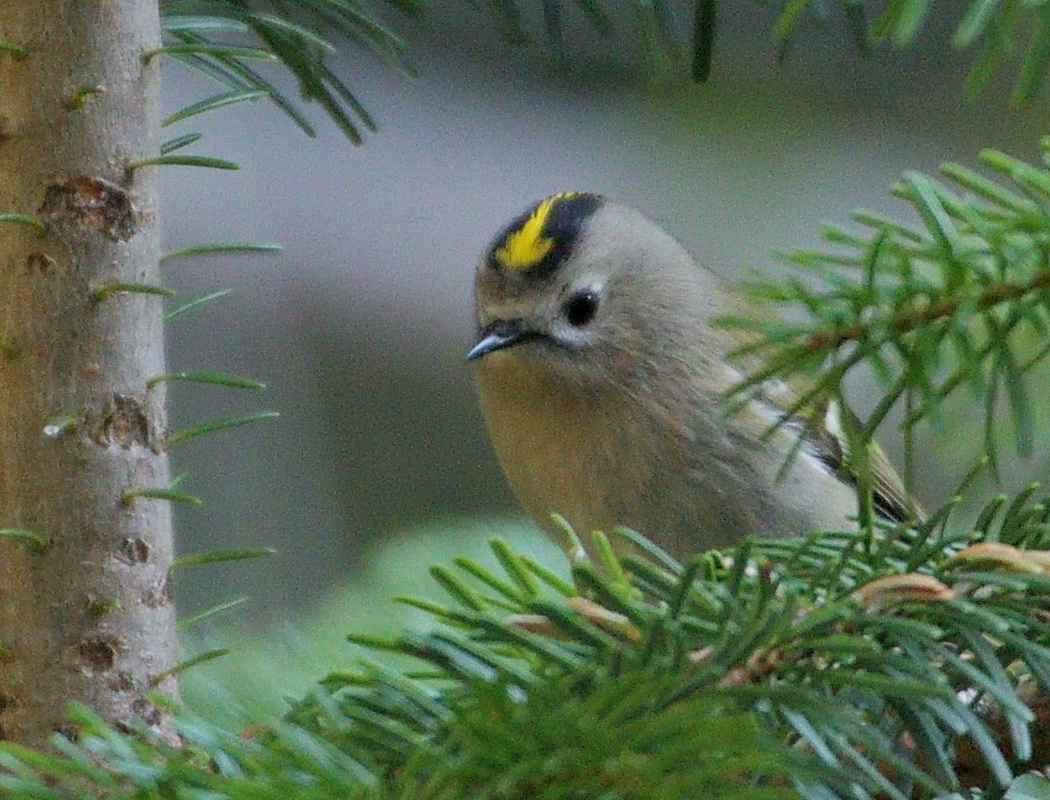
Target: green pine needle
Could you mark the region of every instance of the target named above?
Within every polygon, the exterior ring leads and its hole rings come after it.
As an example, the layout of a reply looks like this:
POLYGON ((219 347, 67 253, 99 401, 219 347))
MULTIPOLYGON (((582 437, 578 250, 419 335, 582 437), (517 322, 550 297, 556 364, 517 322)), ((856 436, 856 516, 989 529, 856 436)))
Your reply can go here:
POLYGON ((189 566, 195 566, 270 557, 275 555, 277 551, 271 548, 240 548, 236 549, 221 549, 183 556, 173 559, 172 568, 181 568, 189 566))
POLYGON ((207 434, 268 420, 277 419, 281 415, 277 412, 255 412, 251 413, 233 415, 213 420, 190 427, 174 433, 169 436, 168 443, 172 446, 188 439, 207 434))
POLYGON ((162 382, 187 382, 217 385, 232 388, 240 388, 254 390, 262 390, 266 388, 266 384, 246 378, 219 372, 174 372, 154 376, 148 379, 146 383, 148 389, 162 382))
POLYGON ((165 320, 170 321, 195 308, 230 295, 234 291, 231 289, 223 289, 204 292, 197 295, 191 298, 179 306, 166 313, 165 320))

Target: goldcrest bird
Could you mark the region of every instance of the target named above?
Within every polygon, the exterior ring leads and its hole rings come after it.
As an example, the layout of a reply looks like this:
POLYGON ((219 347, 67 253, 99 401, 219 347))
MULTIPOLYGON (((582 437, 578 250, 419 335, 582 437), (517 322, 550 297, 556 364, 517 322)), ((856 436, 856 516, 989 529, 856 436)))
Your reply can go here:
MULTIPOLYGON (((552 196, 527 209, 495 238, 476 270, 475 295, 478 340, 466 356, 475 365, 481 407, 495 451, 517 497, 538 524, 557 537, 551 515, 560 513, 587 542, 590 533, 623 525, 639 531, 681 559, 708 548, 733 544, 745 535, 792 536, 815 529, 844 530, 856 526, 848 518, 857 513, 856 491, 847 470, 836 408, 829 407, 816 431, 801 425, 783 425, 772 437, 763 436, 787 404, 785 387, 726 415, 726 392, 743 377, 724 357, 742 334, 715 325, 717 316, 744 311, 746 305, 722 279, 696 263, 677 241, 641 213, 595 194, 569 192, 552 196), (799 435, 806 439, 786 469, 782 468, 799 435)), ((920 512, 880 450, 872 458, 878 513, 896 521, 920 512)))

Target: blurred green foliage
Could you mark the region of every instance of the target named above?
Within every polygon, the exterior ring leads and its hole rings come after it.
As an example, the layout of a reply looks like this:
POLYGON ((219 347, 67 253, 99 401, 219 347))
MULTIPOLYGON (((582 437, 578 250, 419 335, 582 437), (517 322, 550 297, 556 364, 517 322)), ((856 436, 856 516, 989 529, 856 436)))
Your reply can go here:
POLYGON ((340 586, 306 616, 287 620, 278 626, 246 631, 237 626, 235 612, 208 621, 202 630, 188 630, 183 638, 186 659, 216 648, 229 649, 229 655, 187 671, 182 680, 182 695, 191 708, 209 721, 235 729, 287 712, 286 698, 300 698, 324 673, 353 666, 362 649, 346 642, 348 631, 391 635, 402 629, 422 630, 433 627, 435 619, 417 608, 394 602, 393 597, 408 596, 441 600, 446 596, 427 571, 433 564, 450 562, 456 557, 467 557, 494 569, 498 567, 486 542, 494 536, 507 540, 516 551, 530 555, 569 577, 562 552, 524 519, 466 518, 433 523, 383 540, 370 555, 368 566, 355 574, 352 582, 340 586))

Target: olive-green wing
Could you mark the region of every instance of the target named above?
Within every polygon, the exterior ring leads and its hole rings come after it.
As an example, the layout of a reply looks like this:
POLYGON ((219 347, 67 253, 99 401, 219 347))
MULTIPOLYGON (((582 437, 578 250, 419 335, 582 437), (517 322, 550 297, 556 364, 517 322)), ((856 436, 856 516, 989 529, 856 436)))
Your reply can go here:
MULTIPOLYGON (((920 503, 909 493, 897 472, 881 447, 873 441, 869 449, 869 463, 873 478, 874 504, 876 512, 893 522, 920 519, 927 515, 920 503)), ((810 436, 815 454, 843 480, 852 485, 856 485, 856 477, 851 467, 847 443, 840 420, 838 419, 839 409, 836 404, 824 410, 822 424, 810 425, 810 436)))
MULTIPOLYGON (((808 450, 819 459, 844 482, 856 486, 856 478, 850 467, 847 439, 839 417, 840 411, 839 405, 823 402, 819 407, 812 405, 801 410, 795 416, 792 426, 807 437, 808 450)), ((927 512, 908 491, 886 454, 877 443, 871 443, 869 461, 873 476, 874 503, 877 513, 894 522, 924 518, 927 512)), ((762 387, 761 398, 779 409, 790 409, 798 397, 803 396, 805 387, 800 382, 775 380, 762 387)), ((738 316, 777 316, 771 309, 755 304, 728 289, 725 313, 738 316)), ((743 358, 739 365, 743 370, 760 369, 763 363, 758 356, 743 358)))

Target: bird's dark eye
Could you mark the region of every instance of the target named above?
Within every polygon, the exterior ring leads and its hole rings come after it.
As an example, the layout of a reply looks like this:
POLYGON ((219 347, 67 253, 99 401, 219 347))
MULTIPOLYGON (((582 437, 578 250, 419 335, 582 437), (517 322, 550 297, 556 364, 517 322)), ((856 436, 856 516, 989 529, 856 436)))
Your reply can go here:
POLYGON ((598 306, 598 296, 590 290, 576 293, 567 299, 563 306, 563 313, 569 324, 575 327, 581 327, 589 323, 595 316, 598 306))

